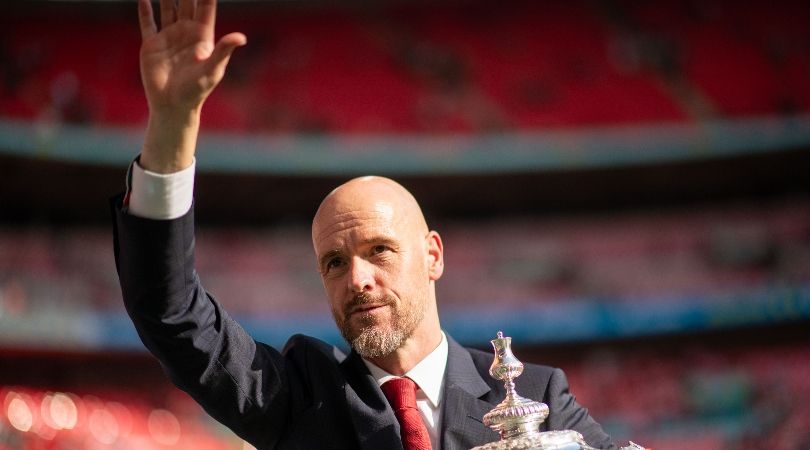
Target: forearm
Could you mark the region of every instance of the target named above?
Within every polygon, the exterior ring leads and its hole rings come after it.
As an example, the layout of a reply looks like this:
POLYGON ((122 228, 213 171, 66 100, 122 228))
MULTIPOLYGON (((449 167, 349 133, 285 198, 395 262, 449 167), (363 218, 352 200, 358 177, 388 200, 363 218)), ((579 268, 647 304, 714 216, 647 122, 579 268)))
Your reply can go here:
MULTIPOLYGON (((177 220, 157 220, 138 217, 124 212, 114 204, 114 216, 115 260, 126 308, 139 330, 143 325, 150 326, 161 324, 159 328, 148 330, 165 334, 172 332, 161 325, 194 312, 196 308, 208 308, 203 300, 204 292, 200 287, 194 267, 194 251, 193 210, 177 220)), ((211 314, 201 314, 196 317, 192 316, 185 320, 201 321, 211 314)))

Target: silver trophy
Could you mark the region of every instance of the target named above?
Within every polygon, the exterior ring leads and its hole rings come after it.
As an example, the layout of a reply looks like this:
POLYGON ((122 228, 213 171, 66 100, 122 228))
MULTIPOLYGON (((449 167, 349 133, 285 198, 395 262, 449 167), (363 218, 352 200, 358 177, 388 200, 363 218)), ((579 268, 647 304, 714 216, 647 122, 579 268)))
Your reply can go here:
MULTIPOLYGON (((483 423, 499 433, 501 440, 476 447, 470 450, 596 450, 585 442, 581 434, 572 430, 561 430, 540 432, 539 427, 548 416, 550 410, 546 404, 521 397, 515 390, 514 379, 521 375, 524 366, 513 354, 511 348, 511 337, 506 337, 499 331, 496 339, 491 341, 495 352, 494 360, 489 372, 493 378, 504 381, 506 390, 506 398, 483 417, 483 423)), ((628 446, 620 448, 622 450, 645 450, 639 445, 631 442, 628 446)))

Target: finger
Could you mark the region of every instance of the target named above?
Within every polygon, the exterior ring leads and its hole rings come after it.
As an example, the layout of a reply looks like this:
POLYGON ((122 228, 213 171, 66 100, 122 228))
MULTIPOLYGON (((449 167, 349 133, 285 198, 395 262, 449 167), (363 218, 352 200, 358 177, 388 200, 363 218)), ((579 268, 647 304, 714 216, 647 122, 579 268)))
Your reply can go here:
POLYGON ((216 9, 216 0, 198 0, 197 3, 196 15, 195 17, 197 21, 205 25, 212 27, 215 25, 216 9))
POLYGON ((236 48, 244 45, 248 42, 245 35, 241 33, 231 33, 219 39, 212 53, 206 62, 206 67, 209 73, 219 76, 223 73, 231 55, 236 48))
POLYGON ((160 10, 161 28, 164 28, 172 24, 176 21, 175 6, 175 0, 160 0, 160 10))
POLYGON ((139 20, 140 27, 142 38, 144 39, 156 33, 157 31, 152 8, 150 0, 139 0, 138 4, 139 20))
POLYGON ((180 0, 177 11, 177 19, 186 19, 191 20, 194 18, 196 6, 196 0, 180 0))

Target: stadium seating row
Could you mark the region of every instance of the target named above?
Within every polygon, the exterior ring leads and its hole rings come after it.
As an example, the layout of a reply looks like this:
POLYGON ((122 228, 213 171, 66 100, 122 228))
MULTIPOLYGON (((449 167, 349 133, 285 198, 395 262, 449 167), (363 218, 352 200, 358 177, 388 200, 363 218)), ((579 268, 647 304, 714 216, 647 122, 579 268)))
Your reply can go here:
MULTIPOLYGON (((442 307, 449 311, 497 304, 505 310, 540 304, 566 303, 573 299, 588 299, 601 303, 636 301, 655 302, 673 298, 749 291, 763 286, 794 285, 810 283, 810 207, 804 199, 766 205, 733 206, 659 213, 596 215, 589 218, 527 218, 488 224, 456 223, 434 224, 443 236, 447 269, 437 288, 442 307)), ((271 310, 277 314, 324 312, 322 284, 316 272, 308 231, 302 227, 280 227, 276 228, 202 229, 198 232, 197 265, 207 288, 214 293, 228 293, 220 299, 236 315, 261 316, 271 310)), ((90 311, 117 311, 120 307, 120 291, 114 268, 109 231, 101 229, 76 227, 72 229, 0 229, 0 307, 8 314, 39 309, 79 308, 90 311)))
MULTIPOLYGON (((380 5, 363 11, 324 5, 305 8, 277 4, 222 6, 220 30, 244 30, 251 43, 234 58, 224 85, 210 98, 204 119, 209 129, 281 133, 458 133, 519 130, 558 127, 681 121, 717 117, 787 114, 810 111, 810 36, 805 25, 810 19, 810 8, 798 1, 753 1, 740 8, 735 2, 666 2, 652 6, 645 2, 618 2, 600 7, 585 1, 546 4, 515 2, 505 9, 480 0, 434 4, 425 3, 380 5)), ((110 125, 141 125, 147 114, 138 76, 138 31, 130 10, 106 8, 110 15, 100 18, 89 5, 69 10, 37 6, 33 9, 19 6, 0 20, 0 62, 3 74, 0 90, 0 117, 110 125)))

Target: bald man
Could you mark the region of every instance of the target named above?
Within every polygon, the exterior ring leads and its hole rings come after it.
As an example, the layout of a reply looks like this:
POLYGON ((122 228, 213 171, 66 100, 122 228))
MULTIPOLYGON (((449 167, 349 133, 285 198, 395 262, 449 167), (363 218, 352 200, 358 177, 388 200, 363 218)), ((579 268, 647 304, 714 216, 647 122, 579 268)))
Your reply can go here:
MULTIPOLYGON (((402 423, 383 392, 387 382, 404 378, 414 381, 419 426, 432 449, 460 450, 498 440, 498 435, 483 425, 482 417, 505 397, 504 385, 488 376, 492 354, 463 348, 441 330, 434 287, 444 268, 442 240, 437 232, 429 229, 416 200, 400 184, 380 176, 351 179, 325 197, 312 222, 312 240, 320 272, 335 322, 352 349, 348 356, 326 343, 307 336, 294 335, 281 352, 251 338, 204 288, 194 267, 194 222, 192 200, 195 164, 194 153, 202 104, 221 79, 232 51, 247 41, 242 33, 231 33, 213 42, 215 1, 161 0, 161 30, 157 28, 149 0, 138 0, 142 35, 141 72, 150 112, 143 150, 130 169, 126 193, 114 200, 114 237, 116 262, 126 308, 145 346, 158 358, 174 383, 198 401, 210 414, 259 449, 356 449, 379 450, 410 448, 411 424, 402 423)), ((614 448, 605 432, 571 396, 564 374, 558 369, 528 364, 516 384, 522 395, 548 403, 551 412, 544 429, 577 429, 594 448, 614 448)))

